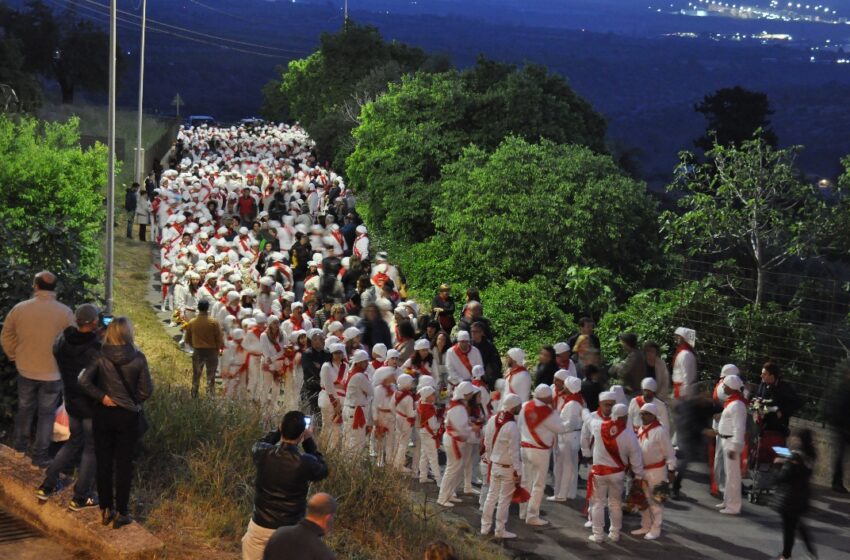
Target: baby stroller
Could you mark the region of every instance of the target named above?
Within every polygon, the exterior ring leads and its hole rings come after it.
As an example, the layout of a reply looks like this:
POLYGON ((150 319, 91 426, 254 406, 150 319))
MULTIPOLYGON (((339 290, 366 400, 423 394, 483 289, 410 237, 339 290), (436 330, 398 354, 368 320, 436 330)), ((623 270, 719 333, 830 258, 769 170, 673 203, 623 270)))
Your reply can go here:
POLYGON ((754 399, 750 405, 750 410, 752 414, 748 423, 749 445, 749 453, 747 459, 747 468, 752 485, 747 489, 748 501, 755 504, 764 504, 763 496, 768 495, 775 490, 775 481, 781 465, 774 463, 777 456, 772 447, 784 447, 786 443, 786 435, 781 432, 764 429, 764 418, 767 413, 776 411, 770 400, 754 399))

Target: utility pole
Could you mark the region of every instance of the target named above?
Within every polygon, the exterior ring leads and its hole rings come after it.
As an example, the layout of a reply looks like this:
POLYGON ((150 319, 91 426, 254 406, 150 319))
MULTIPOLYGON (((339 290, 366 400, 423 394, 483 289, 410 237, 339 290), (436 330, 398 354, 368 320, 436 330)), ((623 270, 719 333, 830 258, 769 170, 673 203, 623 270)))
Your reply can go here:
POLYGON ((110 35, 109 58, 108 128, 107 205, 106 228, 106 266, 105 289, 106 312, 111 314, 113 310, 114 237, 115 219, 115 124, 116 98, 117 28, 117 0, 110 0, 110 35))
POLYGON ((141 185, 142 181, 144 162, 144 150, 142 144, 143 114, 144 73, 145 57, 146 19, 146 0, 142 0, 141 38, 139 83, 138 104, 137 138, 136 153, 135 181, 141 185))
POLYGON ((344 26, 347 26, 349 18, 348 1, 349 0, 344 0, 344 26))
POLYGON ((179 93, 177 93, 173 99, 171 103, 171 105, 176 107, 176 116, 179 121, 180 115, 180 109, 181 105, 184 105, 184 102, 181 97, 179 93))

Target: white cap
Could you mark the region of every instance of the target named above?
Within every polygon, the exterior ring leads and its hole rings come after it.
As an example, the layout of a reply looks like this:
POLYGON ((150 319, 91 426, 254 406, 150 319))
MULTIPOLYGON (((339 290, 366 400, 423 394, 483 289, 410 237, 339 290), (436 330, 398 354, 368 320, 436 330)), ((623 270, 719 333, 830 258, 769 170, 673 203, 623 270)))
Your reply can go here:
POLYGON ((641 385, 641 389, 650 391, 655 392, 657 391, 657 384, 656 379, 649 377, 642 379, 641 385))
POLYGON ((470 395, 479 391, 471 382, 465 381, 459 384, 455 389, 453 396, 453 400, 460 400, 464 399, 470 395))
POLYGON ((356 227, 356 233, 364 234, 367 233, 367 229, 364 225, 360 225, 356 227))
POLYGON ((501 401, 501 410, 511 410, 522 404, 522 399, 517 395, 512 393, 503 397, 501 401))
POLYGON ((247 227, 240 227, 239 231, 237 232, 241 235, 246 235, 250 232, 249 231, 247 227))
POLYGON ((609 391, 605 391, 600 393, 598 398, 599 402, 608 401, 617 401, 617 396, 615 392, 609 391))
POLYGON ((468 331, 464 331, 462 330, 457 332, 457 340, 458 342, 465 341, 469 341, 470 339, 470 335, 468 331))
POLYGON ((338 343, 334 343, 329 346, 330 353, 334 353, 338 353, 337 352, 345 354, 346 350, 346 348, 344 344, 338 343))
POLYGON ((727 387, 733 390, 739 390, 743 387, 744 383, 738 375, 727 375, 724 379, 723 384, 727 387))
POLYGON ((226 294, 227 301, 235 301, 240 299, 240 294, 238 291, 232 290, 226 294))
POLYGON ((582 381, 577 377, 567 377, 565 384, 567 389, 572 393, 578 393, 581 391, 582 381))
POLYGON ((408 374, 404 373, 398 376, 398 378, 396 382, 399 388, 407 389, 408 388, 412 388, 414 381, 413 377, 408 374))
POLYGON ((611 417, 615 419, 625 417, 628 415, 628 407, 624 404, 616 404, 612 409, 611 417))
POLYGON ((361 331, 355 327, 350 327, 344 330, 343 336, 344 336, 345 340, 350 340, 356 337, 361 335, 361 331))
POLYGON ((378 385, 383 384, 386 379, 390 378, 395 381, 396 368, 384 366, 379 368, 375 371, 374 378, 374 382, 378 385))
POLYGON ((658 406, 654 403, 646 403, 640 408, 640 412, 645 412, 655 415, 653 416, 658 416, 658 406))
POLYGON ((400 354, 395 348, 387 350, 386 359, 387 360, 395 358, 396 359, 400 359, 400 354))
POLYGON ((328 332, 336 332, 341 329, 343 328, 343 326, 341 322, 337 321, 334 321, 329 324, 328 328, 328 332))
POLYGON ((355 351, 353 355, 350 359, 350 362, 353 364, 369 360, 369 356, 365 350, 360 349, 355 351))
POLYGON ((535 389, 533 394, 534 398, 541 400, 544 399, 551 398, 553 393, 551 387, 545 384, 539 384, 535 389))
MULTIPOLYGON (((436 393, 435 389, 429 385, 425 385, 417 390, 417 394, 423 399, 428 397, 436 393)), ((402 375, 407 375, 406 373, 402 375)))
POLYGON ((259 283, 264 286, 270 287, 274 285, 275 282, 273 278, 266 276, 265 276, 260 279, 259 283))
POLYGON ((231 331, 231 337, 235 340, 240 340, 244 338, 245 332, 241 329, 238 328, 231 331))
POLYGON ((414 344, 414 351, 423 350, 430 350, 431 346, 429 340, 425 339, 417 339, 414 344))
POLYGON ((568 353, 570 350, 570 346, 565 342, 559 342, 554 345, 554 348, 555 354, 559 354, 568 353))
POLYGON ((267 322, 268 318, 265 314, 258 310, 253 315, 254 320, 259 324, 264 324, 267 322))
POLYGON ((675 329, 674 334, 681 336, 691 347, 695 346, 696 338, 696 332, 692 329, 684 327, 679 327, 675 329))
POLYGON ((299 301, 295 301, 297 302, 293 302, 290 307, 292 310, 299 309, 303 309, 303 303, 299 301))
POLYGON ((525 354, 523 350, 519 348, 511 348, 506 354, 519 365, 525 365, 525 354))
POLYGON ((481 379, 485 375, 485 371, 483 365, 474 365, 471 372, 471 379, 481 379))
MULTIPOLYGON (((383 343, 376 343, 372 348, 372 354, 374 355, 376 354, 382 358, 386 359, 387 351, 387 346, 383 343)), ((338 328, 341 328, 341 324, 340 324, 338 328)))
POLYGON ((720 374, 720 378, 724 378, 730 375, 740 375, 739 368, 734 364, 727 364, 722 367, 720 374))
POLYGON ((569 376, 570 378, 568 370, 562 369, 558 369, 554 375, 554 378, 563 381, 565 381, 569 376))

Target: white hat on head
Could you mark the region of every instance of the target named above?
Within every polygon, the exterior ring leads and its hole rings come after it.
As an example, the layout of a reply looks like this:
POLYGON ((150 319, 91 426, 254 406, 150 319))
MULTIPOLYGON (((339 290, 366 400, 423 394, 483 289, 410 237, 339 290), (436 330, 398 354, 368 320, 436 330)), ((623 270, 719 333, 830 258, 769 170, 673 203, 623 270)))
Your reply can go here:
POLYGON ((720 378, 724 378, 730 375, 740 375, 739 368, 734 364, 727 364, 722 367, 720 374, 720 378))
POLYGON ((322 330, 318 328, 312 328, 307 333, 309 338, 311 339, 317 336, 324 336, 324 334, 322 330))
POLYGON ((558 369, 554 375, 554 378, 562 381, 566 381, 566 380, 569 376, 569 371, 564 369, 558 369))
POLYGON ((374 374, 374 383, 377 385, 382 385, 389 377, 394 383, 396 380, 395 375, 397 370, 396 368, 384 366, 377 369, 374 374))
MULTIPOLYGON (((385 359, 387 355, 387 346, 383 343, 376 343, 372 348, 372 354, 380 357, 385 359)), ((341 328, 341 324, 340 324, 338 328, 341 328)))
POLYGON ((567 377, 565 384, 566 388, 572 393, 578 393, 581 391, 582 381, 577 377, 567 377))
POLYGON ((417 339, 414 344, 414 351, 423 350, 430 350, 430 344, 429 340, 425 339, 417 339))
POLYGON ((600 393, 598 399, 600 403, 604 401, 617 401, 617 396, 615 392, 609 391, 605 391, 600 393))
POLYGON ((341 322, 337 321, 332 321, 328 326, 328 332, 336 332, 341 329, 343 328, 343 326, 341 322))
POLYGON ((565 342, 559 342, 554 345, 554 350, 556 355, 559 354, 568 353, 570 350, 570 346, 565 342))
POLYGON ((551 398, 553 394, 552 390, 550 386, 545 384, 539 384, 535 389, 533 394, 534 398, 541 400, 547 398, 551 398))
POLYGON ((453 400, 461 400, 479 391, 473 384, 467 381, 463 381, 455 389, 453 396, 453 400))
POLYGON ((274 279, 268 276, 265 276, 260 279, 259 283, 264 286, 269 287, 273 286, 275 282, 274 279))
POLYGON ((356 233, 364 234, 367 233, 367 229, 364 225, 360 225, 356 227, 356 233))
POLYGON ((615 419, 625 417, 628 415, 628 409, 625 404, 615 404, 612 410, 611 417, 615 419))
POLYGON ((248 235, 249 231, 248 228, 243 226, 238 230, 239 235, 248 235))
POLYGON ((469 341, 470 339, 470 335, 468 331, 467 331, 462 330, 457 333, 457 340, 458 342, 465 341, 469 341))
POLYGON ((657 391, 657 382, 654 378, 646 377, 641 382, 641 389, 650 391, 655 392, 657 391))
POLYGON ((696 334, 695 330, 685 327, 679 327, 675 329, 674 334, 681 336, 691 347, 695 347, 696 338, 696 334))
POLYGON ((483 365, 474 365, 471 372, 471 379, 481 379, 485 375, 485 371, 483 365))
POLYGON ((303 307, 304 307, 302 302, 296 301, 291 304, 291 308, 292 310, 299 309, 303 309, 303 307))
POLYGON ((518 395, 514 394, 507 394, 501 401, 501 410, 511 410, 522 404, 522 400, 518 395))
POLYGON ((646 403, 640 408, 640 412, 645 412, 655 415, 653 416, 658 416, 658 406, 654 403, 646 403))
POLYGON ((723 384, 727 387, 733 390, 739 390, 743 387, 744 383, 738 375, 727 375, 724 379, 723 384))
POLYGON ((625 393, 623 387, 620 385, 613 385, 608 389, 616 395, 616 399, 618 403, 626 403, 626 398, 625 393))
POLYGON ((351 363, 353 364, 369 360, 369 356, 365 350, 360 349, 355 351, 353 355, 350 359, 351 363))
POLYGON ((350 327, 345 329, 343 335, 346 340, 350 340, 356 337, 361 335, 361 331, 356 327, 350 327))
POLYGON ((506 354, 519 365, 525 365, 525 354, 523 350, 519 348, 511 348, 506 354))
POLYGON ((413 387, 414 382, 413 377, 408 374, 404 373, 399 375, 396 382, 399 388, 405 389, 413 387))
MULTIPOLYGON (((299 329, 299 330, 294 331, 290 334, 289 339, 291 343, 295 344, 300 336, 308 334, 303 329, 299 329)), ((276 319, 276 316, 272 316, 275 317, 276 319)))
POLYGON ((337 342, 338 343, 334 343, 330 344, 329 349, 331 353, 340 353, 345 354, 346 350, 345 345, 337 342))
POLYGON ((420 397, 422 399, 426 398, 436 393, 435 389, 429 385, 425 385, 417 390, 417 393, 420 397))
POLYGON ((231 337, 235 340, 242 340, 244 337, 245 333, 242 329, 236 328, 238 329, 233 329, 230 334, 231 337))
POLYGON ((241 296, 239 292, 234 290, 230 290, 232 291, 227 292, 226 297, 228 301, 234 301, 239 300, 241 296))
POLYGON ((259 324, 264 324, 267 322, 268 318, 265 314, 258 310, 253 314, 253 316, 254 320, 259 324))
POLYGON ((387 360, 395 358, 396 359, 400 359, 400 354, 397 350, 393 348, 394 349, 389 349, 387 350, 386 359, 387 360))

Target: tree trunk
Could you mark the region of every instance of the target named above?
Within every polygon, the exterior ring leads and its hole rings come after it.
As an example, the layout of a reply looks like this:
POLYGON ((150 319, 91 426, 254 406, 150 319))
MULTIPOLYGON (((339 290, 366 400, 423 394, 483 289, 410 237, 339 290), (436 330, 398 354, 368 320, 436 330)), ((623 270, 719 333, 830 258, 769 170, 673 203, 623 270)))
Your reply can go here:
POLYGON ((761 307, 763 296, 765 277, 766 272, 760 265, 757 269, 757 281, 755 301, 755 307, 757 308, 761 307))

